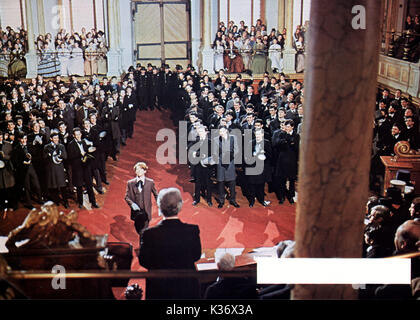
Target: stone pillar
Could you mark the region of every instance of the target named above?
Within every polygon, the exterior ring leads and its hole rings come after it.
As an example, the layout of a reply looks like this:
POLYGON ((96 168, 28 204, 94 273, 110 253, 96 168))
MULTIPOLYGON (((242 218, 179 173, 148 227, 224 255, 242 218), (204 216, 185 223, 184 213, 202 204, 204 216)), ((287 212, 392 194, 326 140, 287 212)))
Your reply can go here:
POLYGON ((43 0, 37 0, 37 10, 38 24, 38 28, 39 34, 45 35, 46 31, 45 24, 44 7, 43 0))
POLYGON ((129 67, 133 65, 133 29, 132 8, 132 4, 130 0, 120 0, 120 30, 124 30, 124 32, 119 32, 120 36, 119 42, 119 46, 121 49, 121 68, 123 71, 127 71, 129 67), (122 17, 128 17, 123 19, 122 17))
POLYGON ((38 59, 35 48, 35 40, 33 20, 32 11, 32 5, 30 0, 25 0, 26 27, 27 31, 28 43, 28 51, 25 56, 26 64, 27 71, 26 78, 35 78, 37 75, 37 71, 38 59))
POLYGON ((293 47, 293 0, 285 0, 286 4, 286 26, 287 32, 286 37, 285 48, 283 52, 283 67, 284 67, 283 71, 285 74, 296 73, 295 64, 296 66, 296 51, 293 47))
POLYGON ((108 69, 107 76, 120 76, 121 72, 121 54, 119 46, 119 0, 107 0, 108 22, 108 38, 109 50, 107 54, 107 67, 108 69))
MULTIPOLYGON (((360 258, 362 253, 364 208, 367 200, 372 138, 372 125, 377 84, 377 75, 379 55, 381 12, 381 1, 359 0, 313 0, 311 8, 311 24, 308 37, 307 69, 305 71, 305 103, 306 113, 300 149, 298 197, 295 236, 296 243, 295 254, 296 258, 360 258), (354 5, 362 5, 366 10, 366 29, 352 29, 352 20, 355 16, 351 12, 354 5)), ((292 294, 292 299, 357 299, 357 292, 349 285, 296 285, 292 294)))
POLYGON ((201 63, 198 58, 199 56, 201 41, 201 1, 191 1, 191 36, 192 58, 192 64, 197 70, 201 69, 201 63))
POLYGON ((203 8, 203 21, 202 28, 203 32, 202 49, 202 66, 203 70, 207 70, 210 74, 214 73, 214 52, 211 46, 212 39, 211 28, 211 21, 212 9, 211 0, 202 0, 203 8))
POLYGON ((280 32, 282 32, 285 26, 285 0, 278 0, 278 25, 277 30, 280 32))

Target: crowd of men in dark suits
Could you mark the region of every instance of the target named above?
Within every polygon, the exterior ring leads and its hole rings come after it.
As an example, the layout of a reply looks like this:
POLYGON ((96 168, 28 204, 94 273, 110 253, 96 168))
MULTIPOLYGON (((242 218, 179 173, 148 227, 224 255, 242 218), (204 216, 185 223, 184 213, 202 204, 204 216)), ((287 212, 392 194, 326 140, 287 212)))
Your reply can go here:
MULTIPOLYGON (((132 135, 137 110, 169 109, 175 126, 181 121, 187 121, 187 136, 182 138, 187 139, 191 179, 195 184, 194 205, 198 204, 202 195, 211 207, 214 194, 219 208, 223 207, 226 197, 235 208, 239 206, 236 200, 235 186, 239 185, 250 206, 254 206, 256 200, 264 206, 270 205, 264 198, 265 183, 269 192, 275 193, 280 203, 285 201, 294 202, 297 176, 299 143, 304 116, 303 84, 296 80, 290 81, 282 74, 276 76, 264 75, 262 80, 254 84, 252 79, 243 79, 241 74, 229 79, 222 71, 212 80, 205 69, 200 75, 190 64, 187 68, 177 65, 173 71, 166 63, 159 68, 150 64, 143 66, 139 64, 131 68, 120 79, 116 77, 99 79, 94 75, 90 80, 83 81, 73 76, 65 83, 60 76, 46 81, 40 76, 27 82, 17 79, 3 82, 0 89, 0 129, 2 133, 0 159, 0 185, 2 197, 1 206, 15 209, 19 201, 31 209, 33 200, 41 202, 49 198, 68 207, 68 198, 74 198, 81 207, 83 202, 83 192, 87 193, 92 206, 96 207, 94 188, 99 193, 103 192, 102 184, 107 182, 105 163, 109 157, 116 161, 120 149, 132 135), (257 174, 246 174, 255 164, 255 158, 263 162, 263 170, 257 174), (220 153, 216 156, 210 152, 217 139, 220 153), (223 147, 226 141, 229 146, 231 152, 226 152, 223 147), (207 153, 199 146, 207 144, 207 153), (250 155, 245 154, 248 147, 251 151, 250 155)), ((405 139, 410 142, 413 149, 419 149, 418 130, 418 112, 398 90, 393 99, 385 89, 378 98, 375 125, 375 137, 372 169, 379 168, 378 156, 392 153, 395 142, 405 139)))
POLYGON ((265 200, 265 184, 268 183, 270 193, 274 191, 280 203, 284 203, 285 199, 294 204, 298 162, 299 136, 303 121, 303 88, 301 82, 287 80, 282 73, 278 79, 265 74, 262 80, 254 86, 253 79, 244 80, 240 74, 234 79, 227 79, 222 69, 215 79, 211 79, 205 70, 200 77, 191 65, 185 70, 170 72, 173 83, 170 107, 175 125, 182 121, 187 121, 187 137, 179 137, 188 141, 189 166, 191 170, 191 180, 195 185, 193 205, 197 205, 202 195, 209 206, 213 206, 212 197, 214 193, 219 208, 223 208, 226 197, 234 207, 240 207, 236 200, 235 186, 239 185, 250 206, 254 207, 256 199, 263 207, 271 204, 265 200), (258 165, 259 160, 262 170, 250 171, 258 165))
MULTIPOLYGON (((70 199, 74 200, 79 207, 83 208, 83 194, 87 193, 90 204, 93 208, 98 208, 95 193, 104 194, 103 184, 108 184, 106 168, 106 162, 110 158, 117 162, 121 146, 126 145, 126 140, 133 137, 134 124, 137 110, 146 110, 153 97, 149 96, 149 79, 153 81, 155 71, 148 71, 146 76, 143 68, 139 67, 135 71, 132 67, 122 79, 104 77, 101 82, 96 76, 84 81, 74 76, 65 81, 59 76, 46 80, 40 75, 28 82, 18 79, 10 79, 2 83, 0 89, 0 203, 1 209, 17 210, 19 203, 31 210, 34 201, 40 204, 47 200, 51 200, 68 208, 70 199)), ((164 84, 159 83, 159 88, 164 88, 164 84)))
POLYGON ((373 142, 371 168, 371 189, 379 193, 384 173, 384 167, 380 159, 381 156, 395 156, 394 147, 399 141, 406 141, 410 144, 410 148, 414 151, 420 151, 419 116, 418 108, 410 104, 408 98, 404 97, 401 90, 396 90, 395 94, 392 98, 388 89, 383 89, 378 92, 375 115, 374 124, 373 142))
POLYGON ((216 79, 211 79, 206 71, 199 75, 190 64, 185 70, 179 65, 172 71, 167 63, 158 68, 150 65, 131 67, 120 79, 116 77, 99 79, 95 76, 85 82, 72 75, 66 83, 60 76, 46 80, 39 76, 27 82, 20 79, 8 80, 1 84, 0 93, 1 166, 0 185, 2 195, 1 204, 2 208, 16 209, 20 201, 27 208, 33 208, 33 201, 41 203, 49 199, 68 207, 70 198, 83 207, 83 194, 87 193, 91 207, 97 207, 94 189, 98 193, 103 193, 102 183, 108 184, 105 163, 109 157, 116 161, 120 149, 132 135, 137 110, 169 109, 176 127, 181 119, 187 121, 189 148, 200 139, 211 145, 215 138, 210 136, 210 130, 217 129, 220 141, 231 141, 231 152, 226 164, 222 159, 224 152, 220 143, 220 161, 205 163, 201 161, 210 156, 196 151, 191 158, 200 160, 190 164, 192 179, 195 183, 194 206, 199 202, 201 193, 205 196, 208 204, 212 206, 213 176, 218 183, 216 198, 219 207, 223 207, 226 196, 232 205, 239 208, 235 193, 236 184, 240 185, 252 208, 256 199, 264 206, 270 205, 264 198, 264 185, 269 182, 270 192, 275 192, 281 204, 287 198, 290 203, 294 202, 300 130, 303 118, 302 84, 297 81, 287 81, 283 74, 277 79, 266 74, 255 90, 251 80, 243 80, 240 75, 230 81, 221 70, 216 79), (252 158, 263 154, 264 171, 256 175, 246 176, 247 168, 252 167, 241 148, 242 143, 253 149, 252 158), (246 131, 252 134, 245 140, 246 131), (228 196, 225 190, 225 184, 229 190, 228 196), (234 128, 239 135, 233 136, 234 128), (233 160, 239 156, 241 161, 233 160))

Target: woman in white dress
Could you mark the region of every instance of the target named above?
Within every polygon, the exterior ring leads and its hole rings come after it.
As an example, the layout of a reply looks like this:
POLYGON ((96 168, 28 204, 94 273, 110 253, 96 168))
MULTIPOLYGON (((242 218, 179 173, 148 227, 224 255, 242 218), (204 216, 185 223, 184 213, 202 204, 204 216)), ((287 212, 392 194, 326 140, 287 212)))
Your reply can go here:
POLYGON ((304 44, 304 40, 302 36, 299 36, 298 41, 295 42, 295 48, 297 52, 296 59, 296 72, 299 73, 300 73, 304 71, 305 59, 304 50, 305 52, 304 44))
POLYGON ((58 54, 58 58, 60 62, 61 70, 61 76, 68 76, 68 65, 70 57, 70 51, 67 47, 65 43, 61 43, 58 48, 57 50, 58 54))
POLYGON ((68 71, 69 75, 85 76, 84 75, 84 65, 83 50, 79 47, 79 43, 75 40, 74 45, 74 46, 71 50, 70 58, 68 64, 68 71))
POLYGON ((244 70, 249 70, 251 69, 252 57, 252 47, 250 42, 250 38, 246 38, 243 42, 240 48, 240 50, 242 57, 244 65, 244 70))
POLYGON ((223 71, 225 67, 224 64, 223 56, 225 48, 222 44, 220 40, 217 39, 215 42, 214 49, 214 69, 217 74, 221 68, 223 71))
POLYGON ((277 70, 277 72, 282 72, 283 66, 282 51, 281 53, 282 48, 278 42, 277 38, 273 38, 271 46, 269 48, 269 57, 271 60, 271 66, 273 70, 273 71, 277 70))

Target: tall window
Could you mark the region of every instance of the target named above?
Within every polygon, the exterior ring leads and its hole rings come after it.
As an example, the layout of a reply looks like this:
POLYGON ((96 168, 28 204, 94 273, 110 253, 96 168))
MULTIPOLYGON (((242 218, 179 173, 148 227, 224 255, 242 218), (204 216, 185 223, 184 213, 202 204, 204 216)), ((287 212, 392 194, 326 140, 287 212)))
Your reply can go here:
POLYGON ((239 23, 242 19, 248 27, 256 24, 256 20, 261 18, 261 14, 260 9, 262 0, 219 0, 219 21, 224 21, 226 26, 229 21, 234 21, 239 27, 239 23))
POLYGON ((63 8, 62 13, 60 17, 60 25, 68 31, 72 30, 79 33, 84 26, 87 32, 91 29, 96 27, 96 29, 104 31, 104 27, 103 0, 62 0, 62 4, 63 8))
POLYGON ((8 26, 15 30, 19 28, 26 27, 25 6, 25 1, 21 0, 16 1, 0 1, 0 25, 4 30, 8 26))
POLYGON ((309 21, 311 2, 311 0, 296 0, 298 1, 294 1, 293 12, 293 30, 296 30, 297 25, 302 25, 304 26, 307 21, 309 21))

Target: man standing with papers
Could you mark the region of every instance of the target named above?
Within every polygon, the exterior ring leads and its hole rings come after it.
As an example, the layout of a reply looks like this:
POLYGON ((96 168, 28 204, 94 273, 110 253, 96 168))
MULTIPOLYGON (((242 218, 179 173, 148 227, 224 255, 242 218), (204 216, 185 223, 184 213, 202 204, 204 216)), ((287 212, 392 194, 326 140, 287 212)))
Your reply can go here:
POLYGON ((138 162, 133 167, 136 177, 128 181, 126 191, 125 200, 131 209, 131 220, 133 220, 137 232, 140 236, 143 230, 147 228, 152 217, 152 207, 151 194, 153 194, 156 200, 158 195, 154 182, 151 178, 146 178, 145 174, 148 168, 145 162, 138 162))

